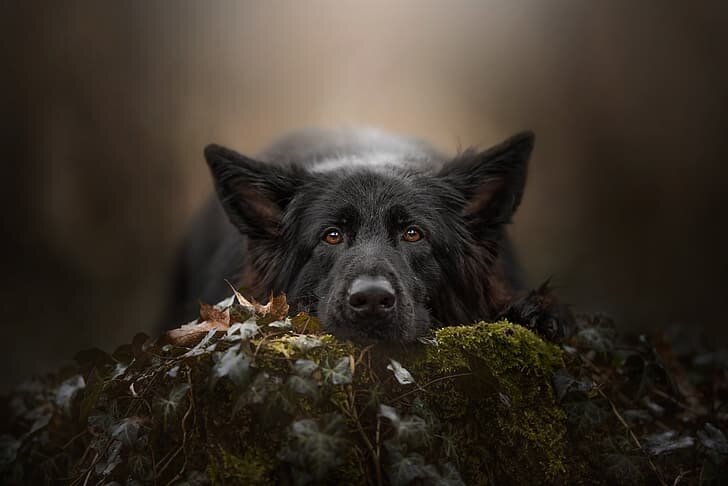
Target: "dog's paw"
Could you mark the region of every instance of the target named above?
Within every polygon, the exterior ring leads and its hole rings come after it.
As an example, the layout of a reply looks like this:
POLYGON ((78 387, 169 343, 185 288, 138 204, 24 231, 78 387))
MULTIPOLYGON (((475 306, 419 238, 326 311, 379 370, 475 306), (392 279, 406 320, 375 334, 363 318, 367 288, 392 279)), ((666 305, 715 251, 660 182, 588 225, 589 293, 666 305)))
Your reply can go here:
POLYGON ((516 298, 509 303, 499 315, 499 318, 506 319, 513 323, 519 324, 537 333, 547 340, 556 341, 563 339, 571 335, 575 326, 575 320, 569 306, 559 301, 553 294, 548 281, 539 287, 522 296, 516 298))

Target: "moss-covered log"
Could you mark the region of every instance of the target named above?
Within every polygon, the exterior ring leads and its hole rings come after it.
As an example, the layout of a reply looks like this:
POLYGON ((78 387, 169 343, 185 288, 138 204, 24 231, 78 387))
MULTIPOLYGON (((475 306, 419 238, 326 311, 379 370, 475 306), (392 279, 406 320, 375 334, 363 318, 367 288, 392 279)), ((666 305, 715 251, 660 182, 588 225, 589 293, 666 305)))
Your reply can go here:
MULTIPOLYGON (((648 433, 628 411, 621 413, 610 394, 609 374, 628 363, 614 352, 612 329, 591 321, 565 348, 545 342, 525 328, 506 322, 442 328, 416 346, 356 346, 321 332, 317 320, 302 314, 289 319, 255 316, 256 309, 233 307, 225 310, 206 308, 207 322, 187 329, 184 340, 176 336, 172 345, 155 342, 142 335, 110 355, 96 349, 78 354, 78 366, 25 385, 5 401, 1 464, 4 483, 40 484, 57 480, 74 484, 106 483, 147 484, 545 484, 612 482, 662 482, 682 470, 687 480, 720 480, 726 455, 725 438, 719 427, 709 424, 682 441, 691 446, 691 460, 668 464, 636 436, 648 433), (700 445, 702 452, 697 461, 694 452, 700 445)), ((653 387, 662 393, 661 372, 653 370, 653 387)), ((685 452, 687 447, 666 445, 670 454, 685 452)))

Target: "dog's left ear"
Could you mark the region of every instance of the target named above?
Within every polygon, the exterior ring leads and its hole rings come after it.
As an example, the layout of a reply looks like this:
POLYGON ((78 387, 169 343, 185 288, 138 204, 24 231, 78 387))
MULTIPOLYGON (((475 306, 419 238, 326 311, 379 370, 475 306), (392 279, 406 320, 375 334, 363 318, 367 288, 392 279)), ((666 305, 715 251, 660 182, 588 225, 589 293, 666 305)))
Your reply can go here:
POLYGON ((294 196, 297 185, 295 179, 286 168, 251 159, 236 152, 217 145, 208 145, 203 151, 213 176, 217 194, 232 224, 236 226, 241 233, 253 239, 275 239, 280 236, 282 215, 286 206, 294 196))
POLYGON ((440 172, 440 177, 460 191, 464 198, 463 216, 470 227, 475 231, 508 223, 521 201, 526 181, 528 162, 534 143, 534 136, 532 132, 520 132, 500 144, 482 152, 468 150, 445 165, 440 172))

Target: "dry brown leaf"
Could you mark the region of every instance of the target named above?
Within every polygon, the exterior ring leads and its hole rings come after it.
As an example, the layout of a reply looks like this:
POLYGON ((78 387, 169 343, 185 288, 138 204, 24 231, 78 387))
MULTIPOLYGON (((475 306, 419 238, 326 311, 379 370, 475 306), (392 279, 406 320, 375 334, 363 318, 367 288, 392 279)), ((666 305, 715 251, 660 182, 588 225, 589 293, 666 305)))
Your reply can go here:
POLYGON ((177 346, 188 347, 193 346, 199 342, 210 330, 214 330, 224 331, 229 328, 229 324, 217 321, 202 321, 204 322, 192 323, 184 325, 179 328, 167 331, 162 337, 162 342, 166 344, 171 344, 177 346))
POLYGON ((289 306, 287 303, 285 293, 274 297, 272 295, 268 302, 266 305, 262 305, 256 302, 252 302, 255 308, 255 313, 262 318, 269 318, 275 320, 280 320, 284 319, 288 316, 289 306))
POLYGON ((250 301, 245 298, 229 281, 226 281, 232 290, 236 300, 241 307, 248 312, 256 314, 260 318, 269 318, 273 320, 281 320, 288 317, 289 306, 287 302, 285 294, 281 294, 275 297, 271 296, 268 303, 263 305, 254 300, 250 301))
POLYGON ((200 309, 199 314, 200 318, 199 321, 212 321, 221 323, 228 327, 229 327, 230 323, 230 312, 229 308, 225 309, 220 309, 213 305, 202 303, 200 303, 200 309))
POLYGON ((246 311, 252 314, 256 312, 256 308, 254 304, 249 301, 237 290, 235 288, 230 282, 226 280, 226 281, 232 290, 237 301, 240 306, 246 311))

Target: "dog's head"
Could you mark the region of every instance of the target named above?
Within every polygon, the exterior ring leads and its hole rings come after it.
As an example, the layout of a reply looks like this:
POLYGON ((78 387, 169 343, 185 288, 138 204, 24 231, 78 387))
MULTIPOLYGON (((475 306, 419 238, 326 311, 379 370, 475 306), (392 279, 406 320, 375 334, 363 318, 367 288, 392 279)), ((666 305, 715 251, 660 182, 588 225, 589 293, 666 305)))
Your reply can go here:
POLYGON ((484 152, 469 150, 435 169, 425 164, 416 169, 408 160, 392 160, 390 164, 366 164, 366 160, 343 160, 310 168, 259 162, 218 146, 208 146, 204 152, 215 179, 217 193, 231 221, 248 239, 248 262, 265 293, 285 292, 292 306, 318 314, 327 329, 341 337, 409 342, 441 322, 468 322, 488 317, 492 274, 504 225, 508 224, 522 197, 533 136, 523 132, 484 152))

